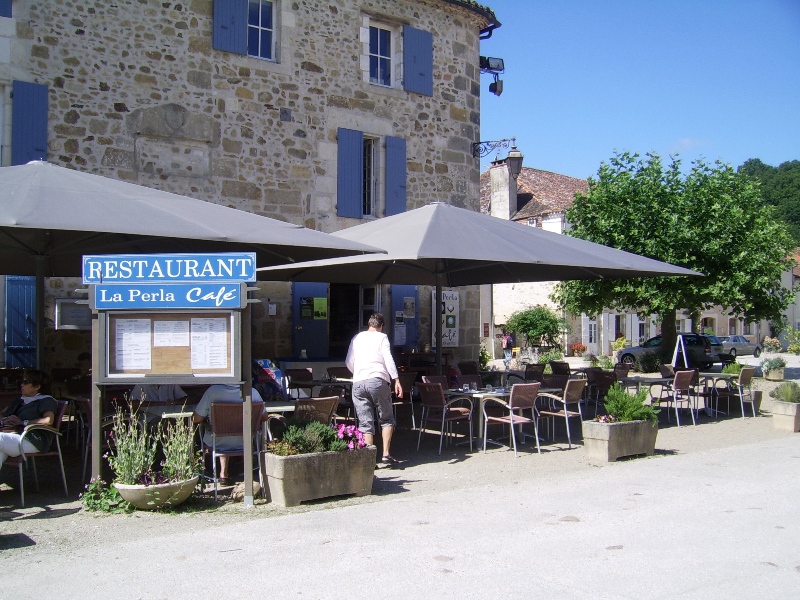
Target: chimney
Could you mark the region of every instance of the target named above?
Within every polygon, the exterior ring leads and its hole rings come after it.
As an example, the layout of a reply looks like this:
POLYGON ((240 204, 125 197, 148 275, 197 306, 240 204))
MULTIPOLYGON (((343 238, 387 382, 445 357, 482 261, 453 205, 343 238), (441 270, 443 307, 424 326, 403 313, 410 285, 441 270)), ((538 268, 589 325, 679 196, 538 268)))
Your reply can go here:
POLYGON ((507 220, 509 220, 517 211, 517 181, 510 176, 505 159, 497 158, 491 164, 489 173, 490 175, 490 215, 507 220))

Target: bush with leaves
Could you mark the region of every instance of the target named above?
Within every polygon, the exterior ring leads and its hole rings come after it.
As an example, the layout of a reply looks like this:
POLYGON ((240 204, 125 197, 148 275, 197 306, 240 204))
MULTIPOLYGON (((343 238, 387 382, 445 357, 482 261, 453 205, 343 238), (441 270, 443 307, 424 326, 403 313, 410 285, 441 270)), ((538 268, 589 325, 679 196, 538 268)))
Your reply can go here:
POLYGON ((269 451, 279 456, 285 456, 332 451, 344 451, 350 449, 363 448, 365 444, 362 433, 352 426, 339 425, 335 427, 315 421, 307 421, 291 418, 286 420, 287 427, 276 441, 270 443, 268 447, 269 451))
POLYGON ((483 371, 487 370, 489 361, 491 360, 491 356, 486 348, 482 345, 479 350, 479 358, 478 356, 479 370, 483 371))
POLYGON ((724 374, 732 374, 736 375, 740 374, 743 368, 743 364, 737 362, 733 362, 727 364, 723 367, 721 372, 724 374))
POLYGON ((121 498, 116 487, 110 486, 100 478, 93 478, 85 487, 84 491, 80 497, 86 510, 92 512, 106 512, 110 513, 129 512, 133 510, 133 506, 121 498))
POLYGON ((660 353, 645 353, 636 357, 634 365, 635 370, 644 373, 650 373, 659 371, 659 365, 662 364, 660 353))
POLYGON ((800 385, 795 382, 784 382, 770 392, 770 396, 776 400, 781 402, 800 403, 800 385))
POLYGON ((552 308, 541 305, 512 313, 506 324, 507 329, 524 335, 528 346, 547 346, 561 349, 560 336, 570 331, 570 326, 566 319, 560 318, 552 308))
POLYGON ((544 353, 538 355, 538 364, 544 364, 549 365, 550 361, 560 361, 564 358, 563 354, 560 350, 554 349, 544 353))
POLYGON ((635 394, 630 394, 617 383, 612 386, 608 391, 603 402, 606 410, 611 419, 605 419, 603 420, 614 422, 624 422, 642 420, 657 423, 659 410, 650 405, 645 404, 647 397, 647 390, 642 389, 635 394))

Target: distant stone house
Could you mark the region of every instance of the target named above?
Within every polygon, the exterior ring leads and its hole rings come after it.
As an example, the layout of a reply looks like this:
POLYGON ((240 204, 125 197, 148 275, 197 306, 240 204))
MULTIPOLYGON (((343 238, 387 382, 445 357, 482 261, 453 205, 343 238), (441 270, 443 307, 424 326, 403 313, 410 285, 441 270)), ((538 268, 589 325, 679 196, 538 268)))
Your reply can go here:
MULTIPOLYGON (((471 153, 471 144, 479 139, 480 103, 479 41, 500 25, 491 10, 471 0, 332 0, 322 3, 305 0, 191 0, 179 3, 150 0, 87 1, 51 0, 0 0, 0 165, 7 166, 38 159, 192 197, 329 232, 438 201, 479 210, 479 162, 471 153)), ((392 288, 262 283, 257 294, 264 302, 254 308, 254 356, 299 356, 301 346, 311 356, 338 356, 369 310, 392 311, 392 288), (330 319, 299 341, 296 298, 306 295, 329 297, 330 319)), ((89 345, 83 332, 48 333, 46 362, 58 367, 89 345)), ((462 340, 473 340, 466 354, 477 354, 477 292, 465 291, 462 340)), ((77 282, 51 279, 46 303, 52 317, 55 298, 72 296, 77 282)), ((416 310, 427 316, 424 292, 398 288, 396 296, 420 295, 416 310)), ((414 335, 429 339, 430 323, 420 316, 414 335)))
MULTIPOLYGON (((516 182, 510 178, 504 160, 500 158, 481 174, 481 210, 494 216, 516 221, 557 233, 562 233, 570 227, 565 217, 565 210, 572 205, 576 193, 587 193, 588 181, 524 166, 516 182)), ((572 331, 563 341, 566 350, 577 342, 586 345, 590 353, 611 355, 611 341, 623 335, 629 345, 636 345, 661 331, 657 322, 652 316, 643 318, 634 312, 605 311, 600 315, 564 316, 571 320, 572 331)), ((482 293, 482 321, 494 324, 493 338, 489 345, 495 347, 495 356, 499 355, 496 335, 511 314, 527 307, 541 304, 557 308, 549 298, 556 282, 486 285, 482 293)), ((701 312, 700 331, 710 331, 717 335, 743 334, 753 341, 762 339, 769 331, 766 323, 749 323, 727 314, 718 307, 701 312)), ((800 296, 797 304, 790 306, 786 321, 800 325, 800 296)), ((676 325, 679 331, 692 331, 691 318, 679 312, 676 325)), ((793 284, 787 278, 800 276, 800 268, 797 274, 786 273, 784 286, 793 284)))

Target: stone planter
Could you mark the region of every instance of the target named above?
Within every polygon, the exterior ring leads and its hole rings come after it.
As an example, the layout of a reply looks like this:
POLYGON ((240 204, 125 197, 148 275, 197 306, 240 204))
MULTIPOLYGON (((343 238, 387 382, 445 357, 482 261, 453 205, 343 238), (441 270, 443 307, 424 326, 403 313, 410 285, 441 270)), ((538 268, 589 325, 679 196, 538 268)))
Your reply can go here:
POLYGON ((334 496, 353 494, 361 496, 370 494, 373 483, 377 449, 374 445, 362 449, 286 456, 277 456, 268 452, 263 455, 267 487, 271 502, 284 506, 296 506, 305 501, 334 496))
POLYGON ((199 480, 199 475, 188 480, 156 485, 130 485, 115 483, 113 484, 122 498, 140 510, 153 510, 163 506, 177 506, 190 497, 199 480))
POLYGON ((784 381, 785 368, 774 368, 764 373, 764 379, 772 381, 784 381))
POLYGON ((652 455, 654 452, 658 426, 647 421, 637 421, 610 423, 603 423, 595 421, 583 421, 583 432, 584 446, 589 460, 595 462, 612 462, 622 457, 641 455, 652 455))
POLYGON ((800 403, 789 402, 785 402, 773 400, 771 410, 774 428, 780 430, 795 432, 800 432, 800 403))

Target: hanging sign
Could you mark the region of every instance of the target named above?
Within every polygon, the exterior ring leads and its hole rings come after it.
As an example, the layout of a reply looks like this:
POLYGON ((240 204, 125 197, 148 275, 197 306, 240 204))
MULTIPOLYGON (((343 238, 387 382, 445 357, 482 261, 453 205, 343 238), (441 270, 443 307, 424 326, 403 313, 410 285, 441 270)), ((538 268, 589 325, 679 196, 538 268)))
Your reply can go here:
POLYGON ((175 283, 171 284, 98 284, 93 286, 92 308, 96 310, 164 309, 174 309, 243 308, 246 303, 246 294, 242 293, 242 284, 175 283))
POLYGON ((124 255, 83 255, 83 284, 120 283, 148 283, 185 281, 200 282, 256 282, 256 254, 247 252, 241 253, 124 255))
MULTIPOLYGON (((459 292, 455 291, 442 291, 441 303, 438 303, 440 307, 440 311, 442 339, 442 348, 459 346, 459 292)), ((432 291, 432 305, 435 311, 437 303, 435 300, 435 291, 432 291)), ((432 331, 432 346, 437 347, 435 331, 432 331)))

